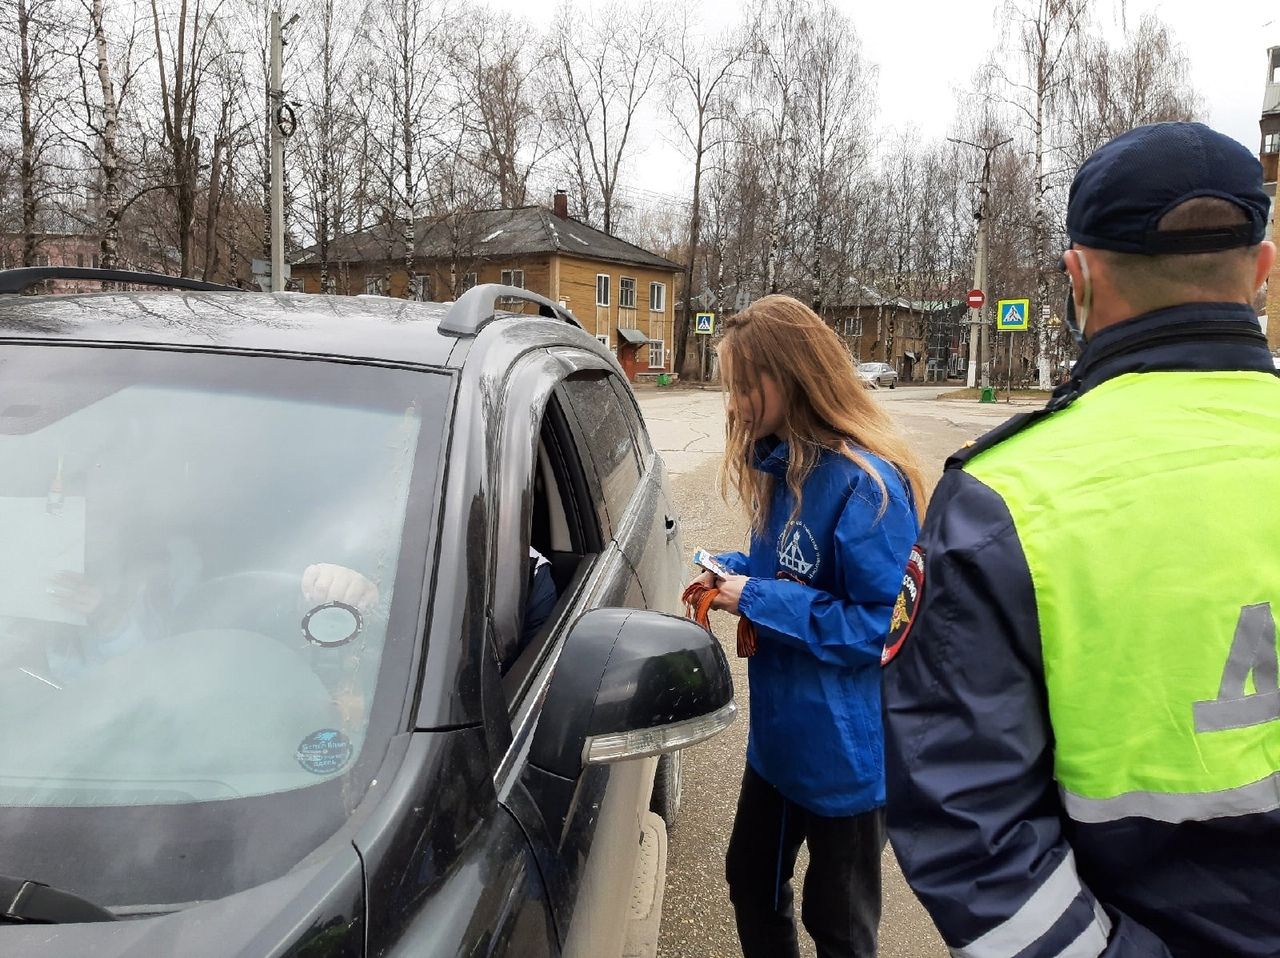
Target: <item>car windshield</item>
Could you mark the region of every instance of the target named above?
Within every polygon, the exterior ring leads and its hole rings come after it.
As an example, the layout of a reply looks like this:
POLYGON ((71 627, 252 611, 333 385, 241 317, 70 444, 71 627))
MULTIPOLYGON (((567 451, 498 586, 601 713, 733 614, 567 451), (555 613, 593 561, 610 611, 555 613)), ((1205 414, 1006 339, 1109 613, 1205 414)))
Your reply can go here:
POLYGON ((873 374, 880 371, 880 364, 876 363, 864 363, 858 367, 860 372, 869 374, 873 374))
POLYGON ((0 723, 11 732, 0 756, 0 869, 115 907, 189 902, 222 896, 284 873, 340 827, 367 789, 403 710, 425 564, 448 376, 286 359, 138 350, 12 345, 0 347, 0 604, 0 723))

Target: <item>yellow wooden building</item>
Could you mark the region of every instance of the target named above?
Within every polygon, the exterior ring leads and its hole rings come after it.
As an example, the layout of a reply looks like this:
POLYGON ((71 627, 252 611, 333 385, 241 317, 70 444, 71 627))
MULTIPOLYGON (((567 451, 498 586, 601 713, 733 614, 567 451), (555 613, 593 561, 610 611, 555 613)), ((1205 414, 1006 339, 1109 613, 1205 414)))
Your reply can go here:
MULTIPOLYGON (((449 302, 476 284, 497 283, 521 287, 549 297, 566 306, 595 337, 619 354, 633 380, 671 370, 676 279, 681 270, 677 263, 567 217, 565 198, 559 193, 552 209, 539 206, 462 213, 419 220, 414 225, 412 299, 449 302)), ((404 296, 410 281, 404 255, 406 244, 402 225, 381 224, 334 239, 329 246, 329 285, 335 293, 404 296)), ((306 293, 322 291, 319 249, 312 246, 293 259, 292 277, 306 293)), ((536 314, 536 308, 513 300, 506 308, 536 314)))

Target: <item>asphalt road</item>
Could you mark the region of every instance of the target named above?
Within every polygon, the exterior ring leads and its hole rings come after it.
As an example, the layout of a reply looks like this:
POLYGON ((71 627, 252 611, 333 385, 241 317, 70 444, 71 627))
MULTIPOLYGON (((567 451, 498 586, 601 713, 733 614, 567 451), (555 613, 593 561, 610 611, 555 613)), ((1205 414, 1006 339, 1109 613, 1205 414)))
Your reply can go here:
MULTIPOLYGON (((745 661, 735 657, 731 616, 716 614, 715 632, 727 651, 742 714, 730 729, 710 742, 686 751, 681 816, 669 840, 667 883, 658 958, 732 958, 740 954, 722 866, 743 768, 749 707, 745 661)), ((717 492, 717 472, 723 448, 724 418, 722 396, 717 390, 651 390, 638 393, 656 447, 667 463, 682 524, 682 541, 686 550, 744 548, 747 526, 739 511, 726 506, 717 492)), ((1015 409, 936 400, 943 387, 905 387, 877 392, 926 465, 930 487, 939 479, 946 455, 1003 421, 1015 409)), ((887 848, 884 863, 884 895, 880 953, 883 958, 946 958, 946 949, 928 917, 911 892, 887 848)), ((797 869, 798 914, 800 881, 806 861, 803 850, 797 869)), ((812 944, 802 932, 802 955, 815 955, 812 944)))

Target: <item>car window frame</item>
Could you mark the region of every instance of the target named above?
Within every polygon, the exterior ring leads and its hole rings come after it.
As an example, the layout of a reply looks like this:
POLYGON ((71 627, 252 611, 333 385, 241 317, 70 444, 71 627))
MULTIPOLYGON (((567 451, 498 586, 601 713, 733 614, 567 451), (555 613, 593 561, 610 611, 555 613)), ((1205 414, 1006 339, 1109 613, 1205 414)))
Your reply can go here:
POLYGON ((494 447, 500 451, 493 467, 494 508, 490 510, 487 534, 487 604, 489 610, 491 639, 500 660, 507 646, 518 641, 527 591, 527 568, 534 481, 542 419, 548 402, 565 373, 563 362, 545 350, 535 350, 514 363, 502 386, 502 414, 494 447), (497 584, 515 581, 521 583, 519 590, 503 589, 497 584))
POLYGON ((641 483, 652 467, 652 461, 656 451, 639 403, 634 393, 621 378, 613 377, 609 380, 624 410, 624 415, 632 432, 634 443, 638 453, 641 469, 641 483))
MULTIPOLYGON (((630 420, 627 408, 627 401, 619 394, 614 382, 619 375, 618 371, 605 365, 584 365, 565 378, 564 382, 601 380, 618 404, 627 433, 630 438, 632 455, 636 468, 636 480, 618 515, 613 515, 614 510, 606 498, 601 467, 587 437, 583 434, 585 457, 591 462, 600 494, 599 501, 604 513, 605 527, 612 539, 619 539, 627 526, 636 500, 644 483, 648 469, 648 463, 630 420)), ((581 419, 572 397, 562 388, 559 392, 568 409, 581 424, 581 419)))
MULTIPOLYGON (((556 448, 548 453, 554 460, 558 460, 565 475, 557 475, 558 489, 562 496, 566 493, 574 500, 570 532, 581 558, 575 574, 557 599, 554 613, 526 648, 521 651, 501 679, 509 715, 514 715, 526 695, 542 661, 575 617, 574 611, 585 583, 591 578, 604 548, 604 534, 590 501, 599 496, 592 490, 588 465, 583 461, 571 414, 563 407, 553 390, 543 409, 539 429, 539 445, 549 417, 556 448)), ((513 637, 517 643, 523 631, 523 612, 528 600, 528 575, 512 562, 511 578, 495 577, 491 585, 493 589, 511 592, 510 583, 519 582, 517 606, 519 616, 513 637)), ((527 556, 530 545, 530 527, 527 523, 523 531, 523 555, 527 556)), ((529 481, 529 502, 533 500, 534 477, 531 473, 529 481)), ((505 555, 494 558, 507 565, 505 555)), ((496 622, 494 640, 500 638, 496 622)))

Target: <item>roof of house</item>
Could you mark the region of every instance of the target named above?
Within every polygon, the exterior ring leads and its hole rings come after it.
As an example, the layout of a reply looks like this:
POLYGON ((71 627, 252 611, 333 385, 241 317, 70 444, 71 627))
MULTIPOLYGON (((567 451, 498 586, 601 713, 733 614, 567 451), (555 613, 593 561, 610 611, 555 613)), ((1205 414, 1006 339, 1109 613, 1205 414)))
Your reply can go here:
POLYGON ((964 300, 909 300, 905 298, 890 296, 869 285, 860 283, 852 276, 850 280, 854 285, 850 305, 855 308, 862 307, 883 308, 920 313, 938 313, 952 311, 965 305, 964 300))
MULTIPOLYGON (((665 271, 679 271, 681 267, 670 260, 572 219, 560 219, 544 207, 535 205, 516 208, 467 212, 419 219, 415 222, 414 256, 423 260, 468 260, 501 259, 524 255, 556 254, 647 267, 665 271)), ((333 239, 328 246, 330 262, 377 262, 403 260, 405 247, 402 230, 398 224, 380 224, 333 239)), ((312 265, 318 262, 318 247, 313 245, 297 253, 292 259, 293 265, 312 265)))
MULTIPOLYGON (((849 277, 849 285, 844 292, 843 301, 838 304, 830 304, 838 310, 872 308, 930 314, 951 312, 965 307, 964 300, 912 300, 888 295, 873 287, 859 282, 855 277, 849 277)), ((721 309, 730 312, 742 309, 752 301, 751 290, 729 282, 721 290, 724 302, 721 309)), ((716 307, 718 297, 714 290, 705 289, 691 299, 698 308, 716 307)), ((683 302, 676 302, 676 309, 683 308, 683 302)))

